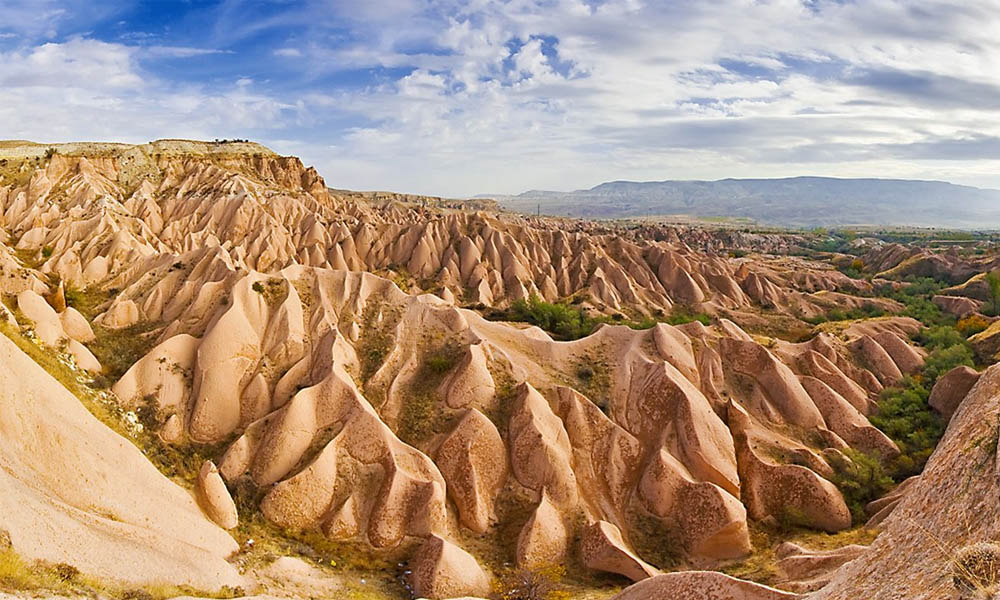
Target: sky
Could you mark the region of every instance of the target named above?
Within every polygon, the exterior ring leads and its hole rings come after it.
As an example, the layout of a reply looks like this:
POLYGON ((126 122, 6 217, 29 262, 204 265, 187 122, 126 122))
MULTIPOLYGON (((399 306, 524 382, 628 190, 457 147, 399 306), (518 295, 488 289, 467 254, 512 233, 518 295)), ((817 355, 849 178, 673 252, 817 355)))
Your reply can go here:
POLYGON ((705 179, 810 175, 936 179, 1000 189, 1000 0, 216 0, 0 0, 0 139, 143 142, 160 138, 249 138, 315 166, 332 188, 389 190, 456 197, 542 189, 573 190, 613 180, 705 179))

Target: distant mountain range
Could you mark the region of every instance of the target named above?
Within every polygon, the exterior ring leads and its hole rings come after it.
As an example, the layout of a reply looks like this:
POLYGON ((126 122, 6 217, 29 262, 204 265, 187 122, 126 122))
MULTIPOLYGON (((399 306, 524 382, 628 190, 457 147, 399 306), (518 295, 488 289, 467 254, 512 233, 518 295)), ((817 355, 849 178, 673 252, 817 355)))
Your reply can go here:
POLYGON ((604 183, 590 189, 567 192, 533 190, 512 196, 494 196, 506 209, 520 212, 602 219, 670 215, 682 215, 700 218, 726 217, 751 219, 766 224, 790 226, 873 225, 897 225, 973 229, 1000 229, 1000 190, 984 189, 935 181, 881 179, 848 179, 817 177, 797 177, 778 179, 726 179, 715 181, 681 181, 639 182, 619 181, 604 183))

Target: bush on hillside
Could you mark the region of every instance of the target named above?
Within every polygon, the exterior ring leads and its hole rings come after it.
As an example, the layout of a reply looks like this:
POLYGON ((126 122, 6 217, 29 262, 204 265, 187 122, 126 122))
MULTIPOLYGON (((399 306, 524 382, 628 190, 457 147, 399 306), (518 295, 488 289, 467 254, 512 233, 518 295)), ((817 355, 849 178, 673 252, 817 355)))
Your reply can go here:
POLYGON ((989 327, 990 323, 986 318, 979 314, 972 314, 958 321, 956 328, 958 332, 967 338, 972 336, 985 330, 989 327))
POLYGON ((958 344, 933 350, 926 358, 923 376, 929 388, 938 378, 957 366, 974 366, 974 351, 966 344, 958 344))
POLYGON ((919 474, 943 434, 945 426, 941 418, 931 410, 927 402, 929 395, 929 388, 922 377, 906 377, 899 386, 890 387, 883 390, 879 402, 879 412, 870 417, 870 422, 891 438, 899 447, 901 453, 889 467, 890 474, 896 481, 900 481, 912 475, 919 474))
POLYGON ((523 322, 538 326, 553 335, 556 340, 575 340, 591 334, 600 324, 605 323, 625 325, 633 329, 648 329, 661 322, 677 325, 698 321, 708 326, 711 322, 711 315, 695 312, 692 308, 684 305, 677 305, 671 315, 645 316, 633 320, 618 312, 612 316, 602 315, 590 316, 585 308, 578 306, 575 301, 550 303, 543 300, 535 294, 526 299, 517 300, 504 310, 490 310, 483 315, 490 319, 523 322))
POLYGON ((862 452, 847 448, 843 452, 849 460, 843 460, 838 464, 834 465, 835 469, 834 475, 831 480, 841 492, 851 512, 853 521, 857 523, 863 521, 865 517, 865 507, 868 503, 881 497, 893 487, 894 483, 892 478, 886 473, 882 464, 878 459, 862 452))

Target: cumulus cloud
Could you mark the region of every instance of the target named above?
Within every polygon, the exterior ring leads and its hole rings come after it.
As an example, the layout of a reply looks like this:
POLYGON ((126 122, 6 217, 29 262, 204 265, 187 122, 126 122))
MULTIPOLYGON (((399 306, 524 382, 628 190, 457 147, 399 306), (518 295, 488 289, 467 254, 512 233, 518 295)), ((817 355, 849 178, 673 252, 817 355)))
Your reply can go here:
MULTIPOLYGON (((443 47, 449 52, 427 55, 403 50, 394 33, 406 27, 379 26, 378 44, 359 41, 334 50, 352 68, 409 65, 416 70, 391 84, 362 90, 338 104, 378 124, 349 133, 339 150, 364 155, 358 159, 403 161, 416 176, 385 174, 397 185, 464 193, 475 189, 508 192, 534 187, 574 188, 616 178, 659 179, 671 177, 779 176, 805 173, 910 177, 945 168, 949 179, 998 184, 981 176, 997 157, 989 140, 1000 134, 996 118, 1000 73, 988 66, 1000 59, 1000 45, 993 35, 1000 6, 996 1, 914 3, 892 0, 851 3, 824 1, 662 3, 615 0, 592 2, 573 0, 455 3, 444 0, 429 3, 446 16, 443 30, 428 32, 424 47, 443 47), (430 73, 434 81, 415 99, 414 82, 430 73), (968 169, 957 158, 984 163, 968 169)), ((328 170, 350 180, 349 171, 329 160, 328 170)), ((361 20, 352 26, 364 32, 371 24, 361 20)))
POLYGON ((604 180, 800 175, 932 177, 999 186, 1000 92, 1000 39, 996 38, 1000 0, 865 0, 657 2, 646 0, 318 0, 281 4, 266 14, 252 16, 251 3, 227 0, 196 19, 209 22, 203 39, 157 39, 157 46, 133 46, 81 37, 49 41, 43 33, 59 27, 74 3, 39 0, 51 16, 34 20, 16 33, 36 40, 0 55, 0 116, 38 138, 91 137, 110 130, 127 137, 190 135, 256 137, 317 164, 333 186, 390 189, 452 195, 590 186, 604 180), (156 66, 162 57, 197 61, 200 79, 190 80, 156 66))
POLYGON ((209 87, 189 84, 180 85, 161 80, 141 68, 138 60, 144 49, 82 38, 75 38, 63 43, 48 43, 25 49, 0 53, 0 118, 7 136, 48 141, 81 140, 117 140, 137 142, 165 136, 211 138, 229 136, 246 130, 263 131, 282 125, 294 107, 253 90, 252 82, 239 80, 209 87))

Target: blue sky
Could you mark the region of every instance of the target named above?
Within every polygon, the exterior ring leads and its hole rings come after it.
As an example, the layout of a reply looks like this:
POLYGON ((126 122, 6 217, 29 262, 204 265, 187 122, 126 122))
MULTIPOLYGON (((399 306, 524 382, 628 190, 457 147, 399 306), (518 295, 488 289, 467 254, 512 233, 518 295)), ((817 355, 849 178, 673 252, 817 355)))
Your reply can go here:
POLYGON ((332 187, 393 190, 454 196, 587 187, 609 180, 701 179, 809 175, 924 178, 1000 188, 1000 0, 959 1, 847 0, 240 0, 198 1, 0 0, 0 138, 24 138, 38 141, 105 140, 140 142, 163 137, 255 139, 316 166, 332 187))

